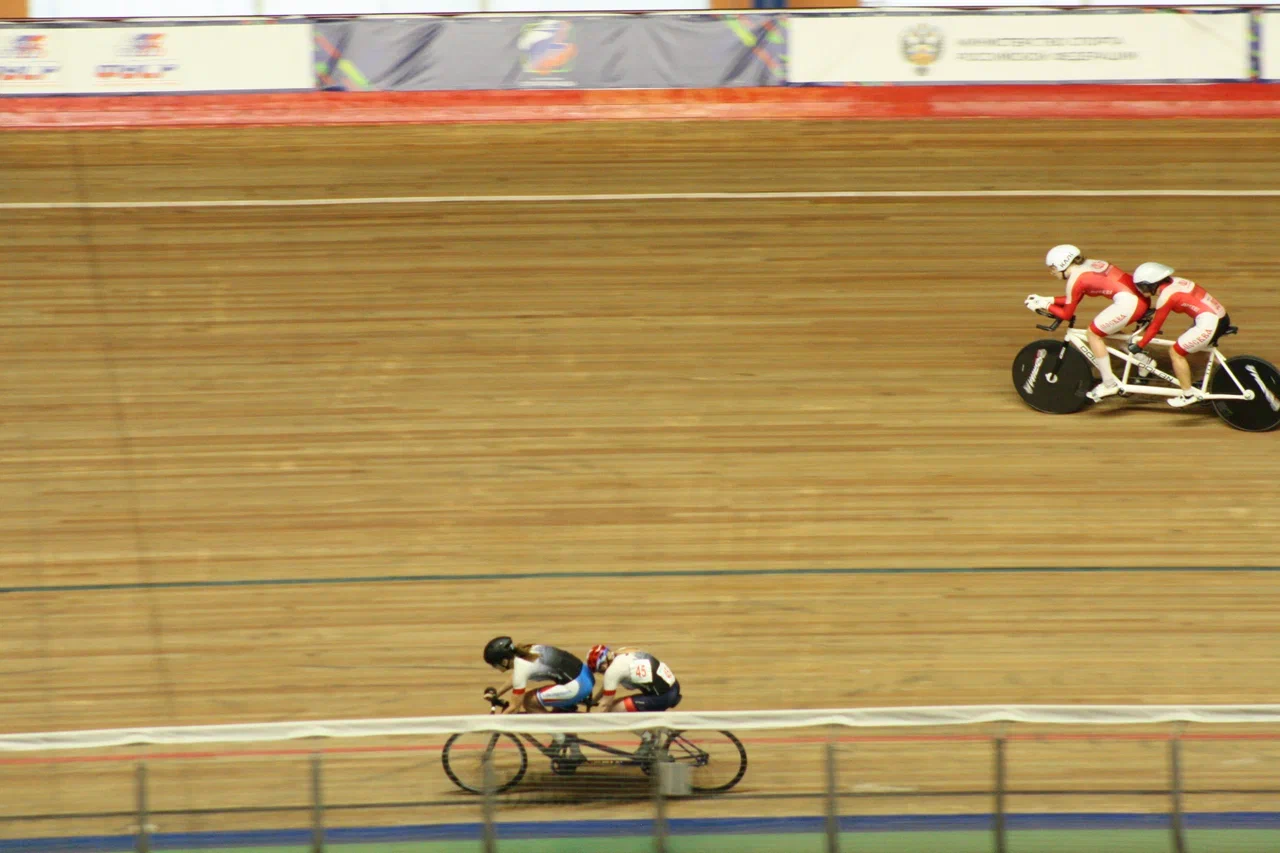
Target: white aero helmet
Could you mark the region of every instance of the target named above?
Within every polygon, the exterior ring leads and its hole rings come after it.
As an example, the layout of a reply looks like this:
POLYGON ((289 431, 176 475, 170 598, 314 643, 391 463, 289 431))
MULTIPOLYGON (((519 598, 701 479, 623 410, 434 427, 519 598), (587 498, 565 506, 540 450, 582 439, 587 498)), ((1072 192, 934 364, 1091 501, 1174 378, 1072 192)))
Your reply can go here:
POLYGON ((1053 247, 1047 252, 1045 264, 1060 273, 1065 271, 1076 259, 1082 257, 1083 253, 1078 247, 1070 244, 1062 244, 1053 247))
POLYGON ((1175 270, 1169 266, 1156 262, 1145 262, 1136 269, 1133 275, 1134 284, 1140 287, 1146 286, 1150 288, 1173 275, 1175 270))

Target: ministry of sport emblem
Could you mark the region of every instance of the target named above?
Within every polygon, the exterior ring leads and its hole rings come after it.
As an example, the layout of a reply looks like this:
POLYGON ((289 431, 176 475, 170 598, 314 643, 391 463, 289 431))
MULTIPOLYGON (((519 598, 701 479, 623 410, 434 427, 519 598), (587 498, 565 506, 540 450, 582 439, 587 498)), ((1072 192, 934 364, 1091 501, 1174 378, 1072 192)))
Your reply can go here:
POLYGON ((914 66, 917 74, 922 75, 927 74, 930 66, 940 58, 943 48, 943 36, 939 29, 928 24, 922 23, 905 30, 901 37, 901 44, 904 58, 914 66))

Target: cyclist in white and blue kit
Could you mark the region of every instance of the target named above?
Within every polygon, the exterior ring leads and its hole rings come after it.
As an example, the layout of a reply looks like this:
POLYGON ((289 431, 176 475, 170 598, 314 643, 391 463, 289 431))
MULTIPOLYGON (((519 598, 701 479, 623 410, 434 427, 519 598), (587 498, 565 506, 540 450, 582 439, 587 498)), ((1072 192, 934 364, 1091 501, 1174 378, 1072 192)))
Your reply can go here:
POLYGON ((484 650, 484 659, 487 664, 510 675, 503 687, 496 689, 490 688, 498 698, 510 690, 515 700, 503 713, 525 712, 530 713, 570 710, 590 696, 594 686, 594 677, 584 662, 571 653, 553 646, 540 644, 515 645, 510 637, 502 636, 489 641, 484 650), (530 682, 551 682, 529 691, 530 682))

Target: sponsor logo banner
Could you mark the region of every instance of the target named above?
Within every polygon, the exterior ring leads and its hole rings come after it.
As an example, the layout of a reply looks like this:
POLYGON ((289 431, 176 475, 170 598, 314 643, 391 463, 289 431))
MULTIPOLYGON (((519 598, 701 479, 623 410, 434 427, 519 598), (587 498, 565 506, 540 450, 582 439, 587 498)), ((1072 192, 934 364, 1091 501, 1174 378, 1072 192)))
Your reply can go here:
POLYGON ((102 26, 0 31, 0 94, 83 94, 312 89, 315 81, 311 64, 312 32, 311 24, 246 24, 175 26, 102 26))
POLYGON ((46 91, 56 88, 62 79, 65 61, 58 50, 59 45, 44 32, 28 30, 0 30, 0 91, 26 91, 35 92, 46 91))
POLYGON ((793 16, 790 25, 790 83, 931 83, 1246 80, 1250 78, 1250 17, 1248 12, 1192 13, 1120 12, 906 14, 858 14, 846 16, 793 16))

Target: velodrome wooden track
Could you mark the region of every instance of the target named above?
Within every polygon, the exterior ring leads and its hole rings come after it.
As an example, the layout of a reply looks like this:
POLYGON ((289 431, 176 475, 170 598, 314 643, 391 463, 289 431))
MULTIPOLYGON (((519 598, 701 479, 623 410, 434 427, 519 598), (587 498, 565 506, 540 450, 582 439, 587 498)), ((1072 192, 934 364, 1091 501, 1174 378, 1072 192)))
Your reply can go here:
MULTIPOLYGON (((1209 413, 1121 402, 1063 418, 1028 411, 1010 388, 1009 360, 1036 332, 1022 297, 1056 290, 1041 264, 1047 246, 1067 240, 1127 267, 1158 258, 1211 288, 1243 331, 1225 349, 1280 359, 1275 198, 1123 198, 1123 188, 1280 188, 1276 123, 1071 123, 923 122, 686 124, 6 134, 0 147, 0 202, 743 191, 1031 189, 1043 197, 472 203, 261 208, 0 210, 3 374, 0 641, 4 731, 472 713, 487 682, 478 649, 497 632, 584 649, 594 641, 643 642, 670 660, 687 688, 683 710, 931 704, 1267 702, 1275 699, 1280 576, 1211 569, 1280 566, 1280 449, 1276 436, 1235 433, 1209 413), (722 569, 1125 568, 1118 572, 693 575, 722 569), (1056 189, 1116 189, 1112 199, 1054 199, 1056 189)), ((4 813, 129 806, 128 767, 8 766, 4 813)), ((1160 780, 1160 746, 1124 745, 1064 751, 1024 770, 1076 780, 1132 774, 1136 788, 1160 780)), ((1201 783, 1274 775, 1275 749, 1248 743, 1204 752, 1201 783)), ((926 785, 986 778, 985 751, 962 760, 940 747, 915 771, 898 755, 898 776, 926 785)), ((755 789, 817 786, 817 757, 788 776, 779 755, 753 747, 755 789)), ((190 769, 160 786, 160 806, 208 804, 215 771, 190 769)), ((377 798, 408 779, 352 761, 349 796, 377 798)), ((279 781, 263 771, 222 779, 251 803, 271 798, 279 781)), ((82 831, 57 822, 5 827, 4 834, 82 831)), ((434 760, 417 757, 430 790, 447 790, 434 760)))

